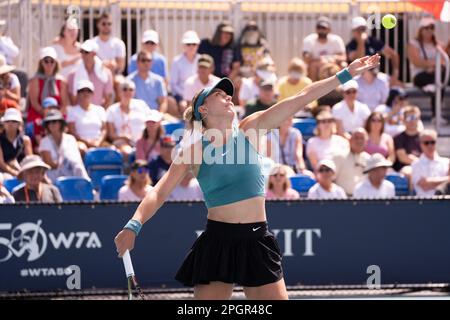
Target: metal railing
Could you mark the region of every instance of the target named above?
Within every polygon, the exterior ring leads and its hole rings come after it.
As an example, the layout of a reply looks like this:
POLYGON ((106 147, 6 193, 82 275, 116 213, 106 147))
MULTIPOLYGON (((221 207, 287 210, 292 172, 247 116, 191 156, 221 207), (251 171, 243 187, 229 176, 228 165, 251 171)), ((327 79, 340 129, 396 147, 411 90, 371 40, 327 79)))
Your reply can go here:
POLYGON ((442 89, 446 87, 449 82, 450 74, 450 60, 448 55, 440 48, 438 48, 438 52, 436 55, 436 59, 435 82, 436 92, 435 90, 436 116, 436 130, 438 134, 442 134, 442 108, 443 99, 442 94, 442 89), (442 80, 442 69, 441 60, 443 56, 445 63, 445 71, 444 80, 442 80))

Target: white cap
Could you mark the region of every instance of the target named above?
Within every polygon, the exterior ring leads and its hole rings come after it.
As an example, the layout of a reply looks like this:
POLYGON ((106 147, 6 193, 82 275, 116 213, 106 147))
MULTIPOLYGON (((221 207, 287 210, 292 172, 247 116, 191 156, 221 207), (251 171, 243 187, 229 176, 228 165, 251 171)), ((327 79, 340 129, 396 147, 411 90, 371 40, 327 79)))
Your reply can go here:
POLYGON ((136 89, 136 87, 135 83, 131 80, 130 79, 127 79, 123 80, 120 84, 120 88, 122 89, 126 88, 130 88, 134 90, 136 89))
POLYGON ((363 26, 366 27, 367 27, 367 21, 363 17, 359 16, 352 19, 352 30, 363 26))
POLYGON ((183 44, 199 44, 200 42, 200 40, 197 33, 194 31, 191 30, 187 31, 183 34, 182 41, 183 44))
POLYGON ((4 19, 0 20, 0 26, 2 26, 6 25, 6 20, 2 20, 4 19))
POLYGON ((55 60, 57 59, 57 55, 56 50, 52 47, 43 47, 45 48, 41 48, 40 53, 40 59, 44 59, 45 57, 49 57, 55 60))
POLYGON ((428 16, 421 18, 419 25, 420 28, 429 26, 430 25, 435 25, 436 23, 434 19, 435 18, 429 17, 431 16, 428 16))
POLYGON ((89 80, 81 80, 77 82, 77 88, 76 86, 77 91, 81 90, 82 89, 88 88, 89 89, 93 92, 94 91, 94 87, 93 83, 89 80))
POLYGON ((354 80, 353 79, 348 81, 342 85, 342 89, 344 92, 351 89, 355 89, 357 90, 359 88, 358 83, 354 80))
POLYGON ((154 30, 147 30, 143 33, 142 37, 142 41, 140 42, 144 43, 150 41, 155 42, 153 43, 159 44, 159 37, 158 33, 154 30))
POLYGON ((334 172, 336 172, 336 167, 334 162, 330 159, 323 159, 318 163, 317 168, 318 169, 320 169, 321 166, 324 166, 330 169, 334 172))
POLYGON ((157 110, 151 109, 147 111, 145 117, 145 122, 150 121, 159 122, 163 119, 163 115, 157 110))
POLYGON ((22 116, 19 110, 14 108, 7 108, 5 112, 3 117, 1 119, 2 122, 11 121, 16 121, 21 123, 23 122, 22 117, 22 116))
POLYGON ((99 51, 99 47, 97 43, 93 40, 91 39, 87 39, 89 40, 84 41, 80 48, 80 49, 85 51, 88 52, 93 52, 97 53, 99 51))
POLYGON ((371 156, 367 162, 363 172, 365 174, 374 169, 380 167, 390 167, 392 166, 392 162, 386 159, 383 155, 379 153, 376 153, 371 155, 371 156))

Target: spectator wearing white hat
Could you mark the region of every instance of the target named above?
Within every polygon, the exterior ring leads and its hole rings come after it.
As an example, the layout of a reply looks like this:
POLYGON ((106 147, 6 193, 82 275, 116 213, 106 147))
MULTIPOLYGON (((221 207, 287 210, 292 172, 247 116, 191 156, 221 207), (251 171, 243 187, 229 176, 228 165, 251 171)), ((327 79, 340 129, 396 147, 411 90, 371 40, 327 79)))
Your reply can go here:
POLYGON ((66 108, 69 102, 67 85, 65 80, 59 73, 60 66, 57 60, 57 55, 55 49, 52 47, 45 47, 40 50, 40 53, 37 72, 29 82, 28 99, 29 99, 28 104, 27 123, 33 123, 34 134, 33 139, 38 147, 41 137, 45 134, 42 125, 42 120, 45 115, 44 109, 42 105, 43 100, 48 97, 52 97, 57 100, 62 112, 66 114, 66 108))
POLYGON ((5 56, 7 64, 13 64, 13 60, 19 55, 20 51, 18 47, 16 46, 11 38, 5 35, 6 25, 6 21, 4 20, 0 20, 0 54, 4 56, 5 56))
POLYGON ((93 85, 95 89, 93 93, 92 100, 94 104, 102 106, 106 108, 108 106, 112 103, 113 89, 113 77, 111 71, 103 65, 103 63, 97 54, 99 47, 96 41, 90 39, 85 41, 84 41, 80 48, 80 52, 82 57, 82 63, 75 71, 69 74, 68 79, 68 84, 72 105, 75 105, 77 100, 77 85, 80 80, 89 80, 93 85))
POLYGON ((293 170, 289 167, 285 165, 280 164, 276 164, 271 170, 270 172, 268 184, 265 196, 266 200, 296 200, 300 198, 299 193, 291 187, 290 177, 294 175, 293 170))
POLYGON ((346 56, 345 45, 341 37, 338 35, 331 33, 331 29, 332 25, 330 20, 326 17, 322 16, 316 21, 316 32, 305 37, 303 41, 303 58, 308 65, 308 76, 314 81, 319 80, 319 71, 322 66, 328 63, 332 63, 343 67, 346 60, 346 56))
POLYGON ((106 113, 104 108, 93 103, 92 104, 92 99, 94 91, 94 85, 88 80, 80 80, 77 85, 77 95, 78 105, 68 108, 67 120, 69 131, 78 141, 78 147, 83 156, 88 148, 104 146, 108 145, 105 141, 106 135, 106 113))
POLYGON ((434 195, 437 187, 441 184, 449 180, 449 158, 440 157, 436 150, 437 136, 436 131, 427 129, 420 132, 420 145, 422 153, 418 160, 412 164, 412 180, 417 196, 430 197, 434 195))
POLYGON ((5 57, 0 53, 0 80, 5 90, 5 98, 15 101, 16 103, 20 103, 21 93, 21 85, 17 76, 17 75, 11 72, 17 68, 13 65, 8 65, 5 57))
POLYGON ((93 39, 98 45, 99 48, 97 52, 97 56, 103 61, 103 65, 109 69, 113 75, 123 73, 125 66, 126 50, 125 43, 120 39, 112 35, 112 19, 110 14, 104 11, 100 16, 97 22, 97 27, 99 34, 95 37, 93 39))
POLYGON ((80 44, 77 40, 79 35, 79 27, 76 18, 68 18, 65 22, 60 31, 59 37, 56 40, 53 46, 57 53, 57 58, 60 63, 61 68, 60 73, 66 79, 71 72, 75 71, 81 62, 80 44))
POLYGON ((383 54, 383 56, 391 61, 392 67, 392 74, 390 80, 390 85, 403 86, 402 82, 398 80, 399 75, 400 59, 399 54, 391 47, 375 37, 368 35, 367 30, 368 28, 366 19, 360 16, 352 19, 352 39, 346 46, 348 60, 351 62, 358 58, 379 53, 383 54))
POLYGON ((23 159, 20 164, 20 169, 18 177, 20 180, 24 180, 25 185, 12 193, 16 202, 37 203, 57 203, 62 202, 62 198, 58 188, 50 184, 44 183, 43 182, 45 176, 45 172, 51 168, 46 163, 42 161, 41 157, 37 155, 29 155, 23 159))
MULTIPOLYGON (((431 97, 432 122, 434 123, 436 114, 435 87, 435 61, 438 54, 443 55, 441 60, 443 70, 442 75, 442 79, 444 79, 445 73, 445 61, 443 56, 445 53, 442 43, 438 42, 435 33, 435 20, 431 17, 423 17, 420 21, 418 30, 415 38, 411 40, 408 45, 408 58, 410 62, 411 72, 414 85, 420 88, 431 97)), ((445 83, 442 92, 442 98, 444 98, 445 87, 445 83)), ((441 123, 446 124, 447 120, 441 118, 441 123)))
POLYGON ((161 145, 160 139, 164 134, 164 128, 161 123, 163 116, 159 111, 155 110, 150 110, 146 113, 145 120, 145 129, 143 130, 142 137, 137 141, 136 148, 136 159, 139 159, 151 162, 150 161, 156 158, 160 155, 161 145))
POLYGON ((124 157, 125 161, 127 161, 129 155, 133 150, 137 142, 141 138, 145 125, 145 119, 146 115, 149 111, 149 108, 143 100, 133 98, 135 91, 135 86, 134 82, 126 78, 120 85, 121 94, 120 95, 120 101, 109 106, 106 112, 106 118, 108 138, 111 143, 121 152, 124 157))
POLYGON ((4 115, 1 119, 5 130, 0 135, 0 171, 13 176, 17 176, 20 168, 19 163, 25 156, 32 154, 32 146, 30 138, 22 133, 22 125, 23 123, 22 116, 19 110, 12 108, 6 110, 4 115))
POLYGON ((317 183, 310 188, 308 192, 308 199, 346 199, 347 197, 344 189, 333 182, 335 178, 336 167, 333 161, 329 159, 324 159, 319 162, 317 167, 316 172, 317 183))
POLYGON ((4 186, 3 184, 4 178, 2 173, 0 173, 0 204, 4 204, 13 203, 15 202, 14 198, 4 186))
POLYGON ((354 198, 391 198, 395 197, 395 187, 392 182, 385 179, 388 168, 392 166, 392 162, 388 161, 382 154, 376 153, 369 158, 366 164, 364 172, 367 176, 364 180, 359 183, 355 188, 353 195, 354 198))
POLYGON ((358 127, 363 127, 370 114, 370 110, 367 105, 364 104, 357 100, 358 84, 355 80, 351 80, 342 85, 344 99, 336 104, 332 108, 332 113, 336 121, 337 129, 337 133, 349 139, 350 137, 350 133, 358 127))
MULTIPOLYGON (((143 51, 151 54, 153 60, 151 68, 151 72, 152 72, 160 76, 167 82, 168 68, 167 60, 165 56, 158 52, 159 42, 160 42, 159 35, 155 30, 150 29, 145 31, 142 35, 140 51, 143 51)), ((138 70, 138 57, 139 49, 138 52, 131 57, 128 63, 128 75, 138 70)))
MULTIPOLYGON (((191 30, 184 32, 182 39, 183 52, 175 57, 171 66, 170 81, 170 87, 173 95, 178 105, 183 99, 184 84, 188 78, 196 74, 197 70, 197 65, 200 54, 197 53, 200 40, 196 32, 191 30)), ((183 114, 184 108, 180 108, 177 112, 180 116, 183 114)), ((170 104, 169 106, 169 111, 172 115, 175 112, 170 112, 170 104)))

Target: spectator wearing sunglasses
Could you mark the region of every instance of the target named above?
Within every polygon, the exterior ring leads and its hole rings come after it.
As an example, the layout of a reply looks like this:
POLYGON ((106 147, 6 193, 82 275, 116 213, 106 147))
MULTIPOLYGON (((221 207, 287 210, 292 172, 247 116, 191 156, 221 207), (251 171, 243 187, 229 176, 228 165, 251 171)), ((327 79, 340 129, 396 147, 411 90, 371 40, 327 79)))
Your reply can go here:
MULTIPOLYGON (((446 55, 442 45, 437 40, 434 32, 435 28, 435 22, 433 18, 429 17, 425 17, 420 20, 419 27, 416 38, 412 39, 408 45, 408 58, 410 61, 411 72, 414 85, 418 87, 431 97, 432 122, 435 123, 436 110, 435 91, 436 91, 435 84, 435 60, 437 54, 446 55)), ((442 56, 442 80, 445 75, 445 61, 442 56)), ((444 97, 445 87, 445 83, 442 92, 442 98, 444 97)), ((445 124, 447 121, 443 118, 440 122, 445 124)))
POLYGON ((99 49, 97 55, 102 61, 104 66, 108 68, 114 74, 121 74, 124 70, 125 64, 126 50, 125 43, 120 39, 116 37, 112 36, 112 19, 109 13, 104 12, 99 18, 97 23, 97 27, 99 34, 93 39, 98 45, 99 49))
POLYGON ((290 167, 280 164, 276 164, 272 169, 270 173, 269 179, 268 188, 266 192, 266 200, 296 200, 300 198, 300 197, 297 191, 291 188, 291 185, 289 177, 294 175, 293 171, 290 167))
POLYGON ((348 196, 352 195, 356 185, 363 180, 364 176, 363 171, 370 156, 367 152, 364 151, 368 139, 368 135, 365 129, 361 127, 356 129, 352 134, 350 140, 350 149, 346 153, 337 155, 332 158, 336 166, 336 183, 343 188, 348 196))
MULTIPOLYGON (((167 60, 165 56, 158 52, 159 42, 159 34, 154 30, 146 30, 143 34, 141 40, 141 46, 140 50, 152 54, 153 60, 151 67, 151 72, 160 76, 165 80, 167 86, 167 77, 168 73, 167 60)), ((128 65, 128 75, 138 70, 138 52, 130 58, 128 65)))
POLYGON ((412 164, 412 180, 417 196, 430 197, 434 195, 437 187, 449 179, 449 159, 447 158, 440 157, 436 150, 437 134, 434 130, 425 129, 420 134, 420 145, 422 153, 418 160, 412 164))
POLYGON ((417 160, 421 153, 419 134, 419 132, 420 110, 417 106, 407 106, 404 110, 405 131, 394 137, 394 145, 396 153, 396 160, 393 166, 394 170, 399 171, 409 177, 411 174, 411 169, 410 165, 417 160))
POLYGON ((370 114, 370 110, 367 105, 357 100, 358 88, 359 88, 358 84, 355 80, 351 80, 342 85, 344 99, 336 104, 332 108, 332 113, 336 121, 337 133, 342 136, 348 139, 350 138, 351 134, 356 128, 364 126, 365 123, 370 114))
POLYGON ((149 175, 148 163, 143 160, 136 160, 131 166, 131 171, 127 181, 124 186, 120 188, 118 195, 118 201, 141 201, 153 188, 151 185, 152 181, 149 175))
POLYGON ((375 153, 380 153, 393 163, 395 160, 395 154, 394 143, 392 137, 384 132, 385 121, 381 113, 377 112, 373 112, 366 121, 365 128, 368 134, 369 139, 366 145, 365 151, 371 155, 375 153))
POLYGON ((346 199, 347 197, 344 189, 333 182, 335 179, 336 167, 333 161, 329 159, 324 159, 319 162, 316 172, 317 183, 310 188, 308 192, 308 199, 346 199))

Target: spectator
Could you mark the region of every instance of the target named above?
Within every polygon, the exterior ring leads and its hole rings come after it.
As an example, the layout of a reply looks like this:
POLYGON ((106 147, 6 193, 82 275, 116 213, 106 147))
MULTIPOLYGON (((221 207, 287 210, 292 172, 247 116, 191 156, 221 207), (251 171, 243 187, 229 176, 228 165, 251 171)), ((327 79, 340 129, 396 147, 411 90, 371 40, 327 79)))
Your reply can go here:
POLYGON ((393 163, 395 160, 395 153, 394 144, 393 140, 391 136, 384 132, 385 121, 381 113, 377 112, 372 112, 365 124, 365 128, 368 134, 368 140, 365 149, 366 152, 371 155, 375 153, 380 153, 386 158, 393 163))
POLYGON ((358 58, 361 58, 367 55, 372 55, 377 53, 381 53, 386 58, 390 60, 392 65, 392 74, 390 78, 390 86, 403 86, 403 84, 398 80, 400 63, 400 58, 397 52, 388 45, 376 38, 367 34, 367 21, 362 17, 356 17, 352 19, 352 39, 346 46, 348 60, 351 62, 358 58))
POLYGON ((15 45, 11 38, 5 35, 6 25, 6 21, 4 20, 0 20, 0 55, 3 55, 6 59, 6 63, 11 65, 12 63, 13 65, 13 60, 18 56, 20 52, 19 48, 15 45))
POLYGON ((308 192, 308 199, 346 199, 347 197, 344 189, 332 182, 335 177, 336 167, 333 161, 329 159, 324 159, 319 162, 316 173, 317 183, 310 188, 308 192))
POLYGON ((151 110, 146 114, 145 121, 145 128, 143 132, 142 137, 137 141, 136 148, 136 159, 139 159, 151 162, 150 161, 157 158, 160 154, 161 147, 160 140, 164 133, 164 129, 161 123, 162 118, 162 114, 155 110, 151 110))
POLYGON ((379 105, 374 111, 382 113, 385 120, 385 132, 393 137, 405 130, 403 113, 403 108, 408 105, 407 94, 405 90, 401 88, 391 88, 386 103, 387 104, 379 105))
POLYGON ((97 28, 99 33, 93 40, 97 43, 98 47, 97 56, 103 61, 103 65, 109 69, 112 74, 119 74, 124 71, 125 63, 126 51, 124 42, 120 39, 116 37, 112 36, 112 19, 109 13, 102 13, 97 22, 97 28))
POLYGON ((148 163, 143 160, 136 160, 131 166, 131 171, 127 181, 125 185, 120 188, 118 195, 118 201, 141 201, 153 188, 151 185, 152 182, 149 175, 148 163))
POLYGON ((45 172, 51 168, 37 155, 28 155, 20 162, 20 169, 18 177, 20 180, 24 180, 25 185, 14 192, 13 195, 16 202, 24 202, 29 203, 33 202, 44 203, 57 203, 62 202, 62 198, 58 189, 54 185, 43 183, 45 172))
POLYGON ((70 73, 75 71, 81 64, 80 44, 78 41, 79 31, 79 27, 76 19, 70 18, 66 20, 60 32, 59 37, 52 47, 56 50, 57 55, 57 59, 60 63, 61 71, 60 69, 60 73, 66 80, 70 73))
POLYGON ((1 146, 0 153, 0 171, 8 174, 12 176, 17 176, 20 169, 19 162, 26 156, 32 154, 32 147, 30 138, 22 133, 22 129, 21 127, 23 123, 22 117, 20 111, 16 109, 10 108, 5 113, 1 120, 4 126, 4 130, 0 135, 0 142, 1 146))
POLYGON ((312 174, 306 167, 303 156, 303 139, 300 131, 292 127, 292 117, 283 122, 279 129, 280 130, 275 130, 268 134, 267 141, 268 139, 268 144, 267 148, 268 152, 267 156, 275 160, 281 160, 283 164, 288 166, 294 170, 294 172, 307 175, 313 176, 312 174))
POLYGON ((382 73, 376 68, 365 71, 361 76, 356 78, 358 85, 358 93, 357 100, 367 105, 372 112, 377 106, 385 103, 389 93, 389 82, 386 77, 386 75, 382 73))
POLYGON ((240 69, 241 76, 248 78, 254 76, 256 71, 256 67, 258 63, 264 60, 269 60, 273 62, 270 53, 267 41, 255 21, 249 21, 244 27, 241 32, 241 34, 237 42, 237 49, 242 59, 240 69))
POLYGON ((435 195, 439 196, 440 195, 450 195, 450 168, 449 166, 449 170, 447 174, 449 175, 449 180, 448 180, 437 187, 436 190, 435 195))
POLYGON ((201 40, 198 52, 201 54, 207 54, 213 57, 215 68, 214 75, 220 78, 224 77, 228 77, 233 80, 239 73, 241 57, 240 56, 239 51, 236 47, 233 40, 234 34, 234 28, 227 22, 222 22, 217 26, 212 40, 206 39, 201 40))
POLYGON ((175 188, 170 195, 168 199, 170 201, 200 201, 204 200, 202 191, 197 180, 196 180, 191 172, 188 172, 180 182, 175 188))
POLYGON ((280 79, 278 85, 278 100, 282 100, 295 95, 308 85, 312 83, 311 79, 306 76, 306 65, 302 60, 298 58, 293 58, 288 67, 288 75, 280 79))
POLYGON ((251 101, 245 105, 245 117, 251 114, 256 112, 265 110, 269 108, 276 103, 275 92, 275 82, 271 79, 267 79, 260 82, 259 89, 259 97, 255 100, 251 101))
POLYGON ((69 108, 67 118, 69 133, 71 134, 77 139, 80 152, 84 155, 88 148, 95 147, 106 146, 105 142, 106 134, 106 116, 105 109, 102 107, 91 103, 94 90, 94 85, 88 80, 79 80, 77 88, 77 95, 78 105, 69 108))
POLYGON ((206 54, 201 54, 198 60, 197 70, 196 74, 191 76, 185 81, 183 93, 183 98, 184 102, 182 102, 183 109, 190 105, 191 101, 195 95, 200 91, 205 88, 213 85, 221 79, 213 75, 214 65, 214 61, 212 57, 206 54))
MULTIPOLYGON (((141 40, 141 51, 152 54, 152 62, 150 71, 155 74, 161 77, 166 81, 168 73, 167 70, 167 61, 166 57, 159 53, 157 50, 159 46, 159 34, 154 30, 146 30, 143 34, 141 40)), ((130 58, 128 65, 128 75, 138 70, 138 52, 130 58)))
POLYGON ((3 183, 4 179, 3 174, 0 173, 0 204, 4 204, 13 203, 15 202, 14 198, 8 191, 4 186, 3 183))
POLYGON ((259 88, 260 83, 265 80, 276 82, 277 79, 273 65, 273 64, 266 60, 264 60, 257 63, 255 72, 253 76, 249 78, 242 78, 242 82, 239 89, 239 105, 244 106, 251 100, 257 99, 260 93, 259 88))
POLYGON ((73 72, 68 75, 68 85, 71 96, 71 101, 74 106, 77 100, 77 85, 80 80, 88 80, 93 83, 95 89, 92 98, 92 103, 105 107, 109 106, 112 102, 113 90, 113 77, 111 71, 103 65, 103 63, 100 58, 96 55, 99 50, 98 44, 93 40, 85 40, 80 48, 80 51, 82 59, 81 65, 73 72))
POLYGON ((5 89, 5 97, 18 103, 20 102, 21 94, 21 86, 18 78, 16 74, 12 73, 12 72, 16 67, 12 65, 8 65, 4 56, 0 54, 0 82, 5 89))
POLYGON ((346 66, 346 57, 345 44, 340 36, 331 33, 331 22, 327 17, 321 16, 316 23, 316 33, 313 33, 305 37, 303 41, 303 58, 308 65, 308 76, 314 81, 319 80, 319 71, 321 67, 328 63, 332 63, 342 67, 346 66))
POLYGON ((66 114, 66 108, 68 104, 68 94, 67 85, 65 81, 59 73, 59 65, 56 52, 53 47, 46 47, 40 50, 40 59, 38 63, 38 68, 36 73, 29 83, 29 95, 28 106, 27 123, 33 123, 33 130, 35 145, 38 146, 41 138, 43 136, 44 132, 42 125, 42 119, 45 115, 44 109, 42 105, 43 100, 48 97, 52 97, 57 100, 62 112, 66 114))
POLYGON ((318 114, 316 118, 317 122, 317 127, 315 130, 316 135, 308 140, 306 150, 308 159, 312 167, 313 168, 317 168, 319 162, 324 159, 331 159, 335 156, 341 153, 345 154, 349 148, 349 144, 347 140, 341 136, 335 134, 336 130, 335 125, 335 121, 332 114, 329 111, 325 110, 318 114))
MULTIPOLYGON (((198 69, 198 61, 201 56, 197 52, 200 40, 196 32, 191 30, 185 32, 182 37, 183 51, 182 53, 174 58, 171 69, 170 85, 173 96, 180 107, 177 111, 177 116, 181 116, 183 114, 184 110, 181 103, 183 100, 183 96, 185 83, 188 78, 195 75, 198 69)), ((174 115, 174 112, 170 113, 174 115)))
POLYGON ((417 160, 421 153, 418 123, 420 119, 420 109, 415 106, 408 106, 404 108, 404 120, 406 128, 405 130, 394 138, 394 145, 396 153, 396 160, 393 167, 395 171, 399 171, 408 177, 411 175, 411 169, 410 165, 417 160))
POLYGON ((357 128, 352 134, 350 140, 350 149, 345 153, 334 156, 333 160, 336 166, 336 183, 343 188, 348 196, 352 195, 356 185, 363 179, 364 175, 363 171, 370 156, 369 154, 364 151, 368 138, 367 132, 362 128, 357 128))
MULTIPOLYGON (((338 87, 327 94, 322 96, 323 97, 318 98, 317 103, 319 105, 325 105, 332 106, 341 101, 343 98, 342 90, 338 87)), ((334 75, 342 69, 336 64, 328 63, 324 65, 319 69, 319 81, 330 77, 334 75)))
POLYGON ((300 196, 297 191, 291 188, 291 183, 289 177, 293 175, 293 173, 291 169, 285 165, 277 164, 272 169, 270 173, 268 187, 266 194, 266 200, 296 200, 300 198, 300 196))
MULTIPOLYGON (((425 17, 420 20, 419 28, 416 37, 409 42, 408 47, 408 58, 410 61, 411 72, 414 85, 418 87, 431 96, 431 108, 433 117, 432 121, 434 124, 436 120, 435 81, 435 60, 437 54, 445 55, 442 45, 438 42, 434 33, 435 25, 434 19, 430 17, 425 17)), ((444 97, 445 85, 442 89, 442 98, 444 97)), ((447 123, 446 119, 442 119, 440 123, 447 123)), ((444 59, 442 57, 443 70, 445 65, 444 59)), ((445 75, 445 70, 442 74, 442 80, 445 75)))
POLYGON ((370 108, 356 99, 358 91, 358 84, 355 80, 351 80, 342 85, 344 96, 344 100, 335 104, 332 108, 332 113, 336 121, 337 129, 337 133, 347 138, 350 138, 350 133, 357 128, 363 126, 370 114, 370 108))
POLYGON ((108 138, 117 149, 121 152, 124 157, 125 161, 127 161, 129 155, 133 150, 136 143, 141 137, 145 126, 145 119, 146 115, 150 110, 143 100, 133 99, 135 89, 135 85, 133 81, 127 79, 121 83, 120 87, 122 92, 120 96, 120 102, 115 103, 106 110, 106 117, 108 138))
POLYGON ((412 180, 417 196, 426 197, 432 197, 435 193, 438 186, 449 180, 449 159, 447 158, 440 157, 436 150, 437 134, 434 130, 423 130, 420 134, 420 145, 422 153, 418 160, 412 164, 412 180))
POLYGON ((395 188, 393 184, 389 181, 385 179, 386 174, 389 167, 393 164, 388 160, 381 154, 376 153, 371 156, 367 162, 364 172, 366 174, 367 172, 367 177, 356 186, 353 195, 354 198, 391 198, 395 197, 395 188))
POLYGON ((4 84, 5 83, 0 82, 0 116, 3 116, 7 108, 14 108, 19 110, 19 107, 16 101, 10 99, 6 97, 6 94, 7 90, 4 84))
POLYGON ((88 180, 90 180, 83 163, 78 147, 76 139, 71 135, 64 132, 66 122, 62 114, 59 110, 50 110, 47 114, 43 121, 43 125, 47 134, 41 141, 39 147, 39 152, 44 162, 50 167, 47 173, 48 178, 55 184, 57 178, 61 176, 73 176, 82 177, 88 180))
POLYGON ((162 114, 167 111, 167 93, 164 81, 162 77, 150 71, 151 69, 153 58, 151 53, 144 51, 140 51, 138 54, 137 66, 138 70, 130 74, 127 78, 133 81, 136 86, 135 98, 143 100, 151 109, 159 110, 162 114))
POLYGON ((176 144, 175 140, 169 135, 165 135, 160 140, 160 145, 161 147, 160 154, 157 158, 152 160, 149 164, 150 176, 155 186, 157 183, 168 170, 172 162, 172 152, 176 144))

